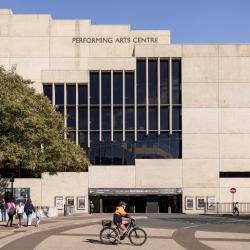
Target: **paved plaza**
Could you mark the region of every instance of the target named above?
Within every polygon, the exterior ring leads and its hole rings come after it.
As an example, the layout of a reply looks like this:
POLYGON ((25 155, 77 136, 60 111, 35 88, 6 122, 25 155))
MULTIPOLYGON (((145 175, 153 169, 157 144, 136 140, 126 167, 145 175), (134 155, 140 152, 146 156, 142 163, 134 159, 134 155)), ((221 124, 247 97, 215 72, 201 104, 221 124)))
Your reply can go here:
POLYGON ((235 217, 229 216, 184 215, 180 214, 172 215, 163 214, 161 215, 138 215, 134 216, 138 225, 145 229, 148 235, 146 243, 141 247, 131 245, 127 238, 118 245, 104 245, 100 243, 99 236, 99 232, 101 228, 101 220, 111 218, 111 215, 88 215, 67 217, 63 217, 44 219, 42 223, 38 228, 32 226, 30 227, 14 228, 6 227, 2 224, 0 228, 0 249, 6 250, 19 249, 32 250, 30 249, 43 250, 47 249, 74 250, 83 249, 87 250, 112 249, 131 249, 160 250, 164 249, 179 250, 183 249, 194 250, 211 250, 209 249, 226 250, 235 249, 248 250, 250 245, 250 217, 246 216, 235 217))

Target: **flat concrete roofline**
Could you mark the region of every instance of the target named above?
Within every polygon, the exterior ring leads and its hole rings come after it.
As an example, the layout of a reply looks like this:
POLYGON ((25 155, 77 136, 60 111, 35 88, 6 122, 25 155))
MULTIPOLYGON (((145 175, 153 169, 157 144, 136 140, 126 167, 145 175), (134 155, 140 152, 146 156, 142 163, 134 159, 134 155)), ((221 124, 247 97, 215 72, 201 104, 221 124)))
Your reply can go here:
POLYGON ((11 9, 0 9, 0 15, 12 15, 13 13, 11 9))

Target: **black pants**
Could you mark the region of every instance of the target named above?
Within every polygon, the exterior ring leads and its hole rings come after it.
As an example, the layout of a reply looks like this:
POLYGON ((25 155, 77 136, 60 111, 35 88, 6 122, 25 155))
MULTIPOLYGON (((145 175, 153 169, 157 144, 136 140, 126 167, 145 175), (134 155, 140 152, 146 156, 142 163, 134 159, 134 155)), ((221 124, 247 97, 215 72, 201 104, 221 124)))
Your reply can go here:
POLYGON ((234 214, 236 214, 236 212, 239 216, 239 209, 236 207, 235 206, 233 213, 234 214))
POLYGON ((7 227, 10 221, 10 226, 12 226, 14 214, 9 214, 8 212, 8 218, 7 227))

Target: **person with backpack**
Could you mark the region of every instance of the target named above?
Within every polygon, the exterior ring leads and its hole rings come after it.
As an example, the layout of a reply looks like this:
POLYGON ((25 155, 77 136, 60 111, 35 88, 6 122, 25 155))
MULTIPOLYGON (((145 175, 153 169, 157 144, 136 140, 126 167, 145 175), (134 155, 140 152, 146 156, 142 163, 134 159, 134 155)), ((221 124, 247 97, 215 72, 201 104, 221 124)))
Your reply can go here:
POLYGON ((32 213, 35 212, 35 209, 32 203, 31 199, 28 199, 26 203, 25 202, 24 211, 27 217, 27 226, 31 226, 32 224, 32 213))
POLYGON ((6 205, 8 217, 8 221, 6 226, 8 226, 10 222, 10 227, 12 227, 13 222, 13 218, 16 212, 16 207, 14 202, 12 201, 14 200, 10 200, 6 205))
POLYGON ((4 199, 3 198, 0 204, 1 214, 2 222, 6 222, 6 204, 4 199))
POLYGON ((24 212, 24 208, 22 203, 20 201, 16 208, 17 212, 18 220, 18 227, 22 227, 22 221, 24 212))

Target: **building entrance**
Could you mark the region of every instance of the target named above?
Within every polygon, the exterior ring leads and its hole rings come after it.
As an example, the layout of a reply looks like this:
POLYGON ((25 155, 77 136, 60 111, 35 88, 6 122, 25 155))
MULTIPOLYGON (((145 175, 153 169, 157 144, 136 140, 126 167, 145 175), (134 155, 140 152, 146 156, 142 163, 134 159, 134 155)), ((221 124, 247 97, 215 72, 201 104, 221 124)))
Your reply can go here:
POLYGON ((92 200, 95 206, 95 213, 113 213, 116 207, 120 201, 125 201, 127 204, 126 212, 130 213, 166 213, 170 212, 175 213, 182 213, 182 195, 161 195, 155 196, 157 195, 127 196, 109 196, 101 195, 99 196, 89 196, 89 199, 92 200))

